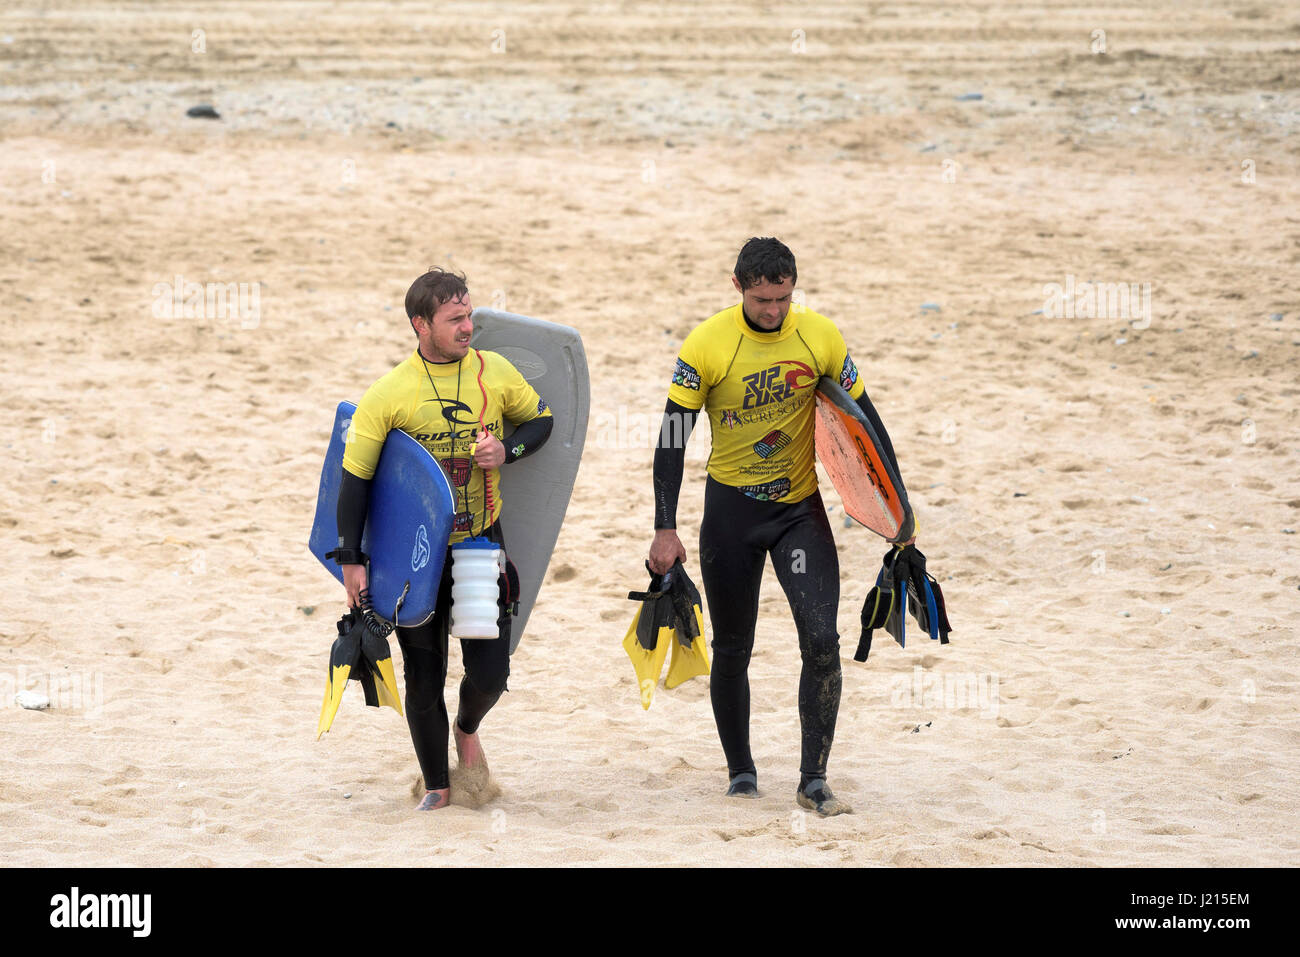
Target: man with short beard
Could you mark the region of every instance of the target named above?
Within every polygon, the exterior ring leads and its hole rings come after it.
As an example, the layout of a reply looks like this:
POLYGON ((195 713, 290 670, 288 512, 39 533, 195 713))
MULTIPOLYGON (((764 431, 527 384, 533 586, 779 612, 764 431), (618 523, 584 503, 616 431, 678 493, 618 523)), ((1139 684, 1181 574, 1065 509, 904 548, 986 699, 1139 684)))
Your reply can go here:
MULTIPOLYGON (((337 515, 339 555, 349 606, 360 607, 368 583, 360 545, 366 517, 369 487, 388 431, 399 428, 420 442, 445 469, 453 487, 457 510, 449 545, 474 536, 485 536, 506 548, 498 521, 502 506, 498 469, 537 451, 549 436, 554 422, 549 408, 512 364, 497 353, 470 349, 473 310, 464 277, 435 268, 413 282, 405 298, 406 313, 419 342, 415 352, 367 389, 353 416, 344 455, 337 515), (505 419, 516 425, 508 450, 500 440, 505 419)), ((396 629, 404 660, 406 716, 427 791, 417 810, 445 808, 450 796, 448 753, 449 722, 443 692, 447 669, 452 561, 447 550, 435 613, 423 626, 396 629)), ((454 733, 460 765, 486 780, 486 760, 476 730, 505 689, 509 670, 511 617, 507 612, 504 578, 500 583, 498 638, 460 641, 464 668, 454 733)))

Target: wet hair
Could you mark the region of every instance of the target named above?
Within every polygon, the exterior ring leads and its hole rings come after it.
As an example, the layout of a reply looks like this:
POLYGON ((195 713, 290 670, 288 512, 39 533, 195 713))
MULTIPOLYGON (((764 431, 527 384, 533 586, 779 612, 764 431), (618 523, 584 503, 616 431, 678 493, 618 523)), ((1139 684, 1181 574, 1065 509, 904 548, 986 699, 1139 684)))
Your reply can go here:
POLYGON ((468 295, 466 276, 443 270, 438 267, 431 267, 429 271, 414 281, 408 290, 405 299, 405 307, 409 320, 418 316, 431 320, 438 307, 452 300, 460 300, 468 295))
POLYGON ((790 249, 776 238, 749 238, 741 249, 734 268, 734 273, 743 291, 765 280, 772 283, 779 283, 789 276, 793 283, 797 281, 796 259, 790 249))

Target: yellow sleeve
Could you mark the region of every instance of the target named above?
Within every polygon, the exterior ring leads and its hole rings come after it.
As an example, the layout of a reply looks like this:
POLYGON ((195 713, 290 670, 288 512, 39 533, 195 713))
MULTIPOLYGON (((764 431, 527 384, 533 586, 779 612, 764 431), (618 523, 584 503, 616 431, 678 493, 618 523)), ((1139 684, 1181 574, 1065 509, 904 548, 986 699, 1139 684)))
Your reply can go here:
POLYGON ((357 477, 369 480, 373 478, 387 434, 391 429, 399 427, 399 410, 387 392, 385 380, 381 379, 370 387, 359 402, 348 430, 342 467, 357 477))
POLYGON ((703 326, 698 326, 686 337, 677 358, 668 395, 670 400, 685 408, 695 410, 704 407, 710 385, 706 373, 707 350, 703 348, 703 326))
POLYGON ((847 350, 847 346, 838 328, 829 320, 825 320, 825 338, 829 351, 829 361, 827 367, 821 370, 822 374, 835 378, 851 397, 856 400, 864 394, 864 385, 860 380, 858 370, 847 350))
POLYGON ((500 364, 502 373, 501 401, 504 418, 517 425, 542 416, 552 416, 551 409, 518 370, 504 357, 494 354, 493 365, 500 364))

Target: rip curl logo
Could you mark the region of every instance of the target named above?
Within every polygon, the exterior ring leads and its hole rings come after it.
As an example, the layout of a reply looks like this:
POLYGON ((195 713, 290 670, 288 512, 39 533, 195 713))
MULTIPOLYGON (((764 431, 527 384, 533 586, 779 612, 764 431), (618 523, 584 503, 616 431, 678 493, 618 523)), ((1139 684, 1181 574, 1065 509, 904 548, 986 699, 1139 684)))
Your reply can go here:
POLYGON ((748 497, 761 501, 777 501, 789 493, 791 486, 791 480, 786 478, 756 485, 740 486, 739 490, 748 497))
POLYGON ((766 369, 743 377, 746 387, 741 409, 749 410, 790 399, 798 390, 816 382, 817 374, 805 363, 795 360, 783 360, 766 369))
POLYGON ((723 410, 720 415, 720 423, 730 429, 735 429, 741 425, 741 420, 737 411, 733 410, 723 410))
MULTIPOLYGON (((462 430, 433 433, 429 432, 413 433, 412 437, 427 447, 434 446, 430 450, 436 457, 438 453, 437 446, 441 443, 451 440, 467 439, 472 440, 479 434, 480 429, 477 419, 473 419, 470 427, 462 430)), ((495 434, 500 428, 500 422, 487 422, 484 427, 488 432, 495 434)), ((444 454, 446 450, 442 450, 444 454)))
POLYGON ((427 530, 423 524, 418 527, 412 552, 411 565, 412 572, 417 572, 427 564, 431 555, 431 550, 427 530))
POLYGON ((778 430, 773 430, 753 445, 753 449, 760 457, 766 459, 791 443, 790 436, 778 430))
POLYGON ((696 369, 682 360, 678 358, 672 380, 673 384, 689 389, 698 391, 701 386, 701 379, 696 369))
POLYGON ((847 355, 840 374, 839 380, 841 387, 847 391, 851 389, 858 379, 858 371, 850 355, 847 355))
POLYGON ((453 399, 438 398, 426 398, 424 402, 436 402, 440 404, 442 416, 448 423, 462 425, 477 424, 478 418, 470 406, 463 402, 453 399), (469 417, 460 418, 461 412, 469 417))

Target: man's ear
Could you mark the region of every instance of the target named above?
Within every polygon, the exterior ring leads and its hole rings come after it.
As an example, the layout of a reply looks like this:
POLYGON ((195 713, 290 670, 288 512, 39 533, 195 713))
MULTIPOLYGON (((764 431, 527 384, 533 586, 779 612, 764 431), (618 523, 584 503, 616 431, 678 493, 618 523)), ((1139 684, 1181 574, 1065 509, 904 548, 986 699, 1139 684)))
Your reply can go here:
POLYGON ((738 278, 733 273, 732 278, 731 276, 734 288, 743 295, 743 291, 742 287, 738 278))

